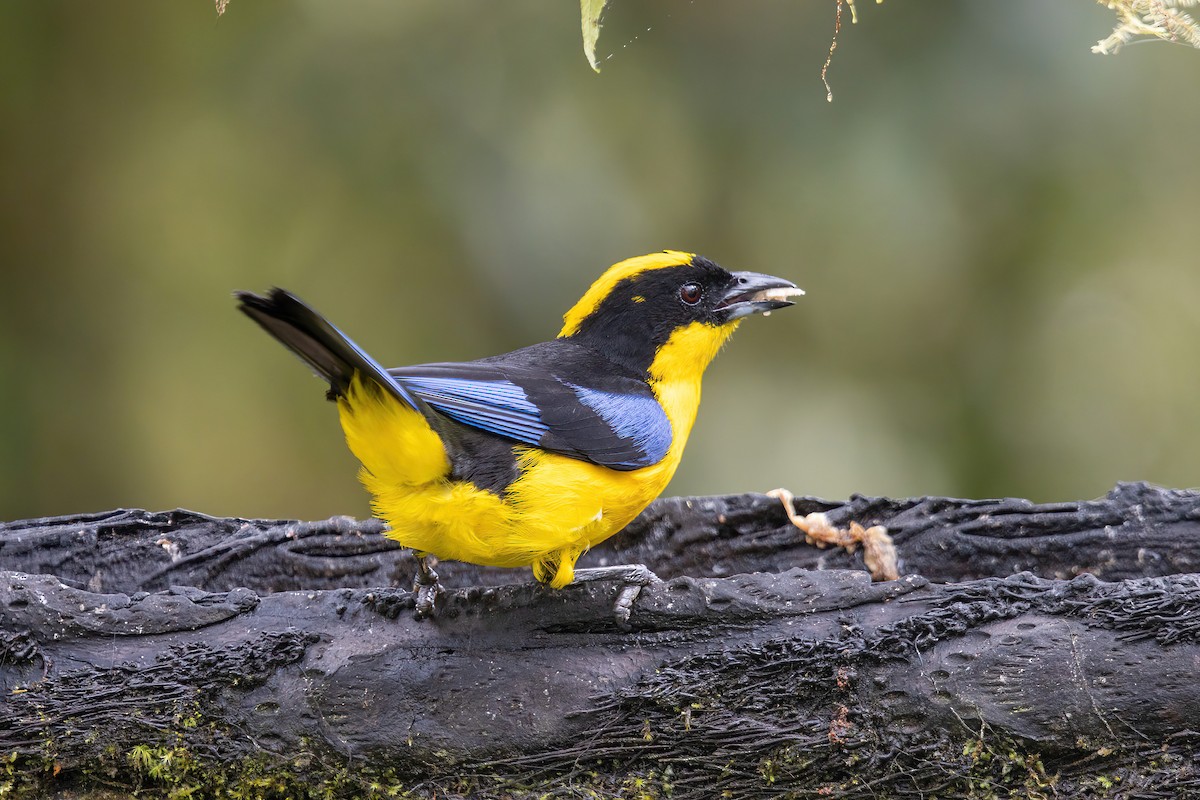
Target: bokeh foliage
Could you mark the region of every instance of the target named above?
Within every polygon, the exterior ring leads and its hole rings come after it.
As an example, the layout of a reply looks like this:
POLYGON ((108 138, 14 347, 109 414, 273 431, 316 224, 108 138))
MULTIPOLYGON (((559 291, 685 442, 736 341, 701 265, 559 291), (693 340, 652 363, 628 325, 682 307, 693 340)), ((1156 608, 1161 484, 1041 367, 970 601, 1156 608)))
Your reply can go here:
POLYGON ((1146 44, 1105 59, 1087 49, 1112 28, 1111 12, 1093 2, 892 2, 860 9, 860 24, 843 30, 831 76, 837 100, 828 105, 819 75, 833 27, 833 2, 619 3, 607 12, 597 76, 580 56, 578 7, 567 4, 295 0, 234 3, 219 21, 210 2, 7 0, 0 12, 0 518, 131 506, 184 506, 216 514, 297 517, 369 513, 318 380, 234 311, 229 292, 278 284, 297 291, 388 364, 473 358, 554 335, 562 312, 611 261, 664 247, 697 250, 731 267, 790 275, 809 292, 797 308, 746 324, 710 372, 697 428, 672 493, 716 493, 786 486, 801 494, 1023 495, 1042 500, 1097 496, 1121 478, 1179 486, 1200 484, 1200 325, 1196 227, 1200 166, 1191 151, 1200 123, 1200 56, 1186 47, 1146 44))

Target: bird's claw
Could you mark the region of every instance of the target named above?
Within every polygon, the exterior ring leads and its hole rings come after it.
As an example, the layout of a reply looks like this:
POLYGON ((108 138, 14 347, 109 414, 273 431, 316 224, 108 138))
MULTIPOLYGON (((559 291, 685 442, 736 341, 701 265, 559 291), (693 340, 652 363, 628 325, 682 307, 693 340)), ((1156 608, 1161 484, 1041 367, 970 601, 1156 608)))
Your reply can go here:
POLYGON ((416 595, 414 615, 415 619, 420 620, 425 619, 433 615, 437 601, 444 591, 438 582, 428 585, 417 584, 414 588, 416 595))
POLYGON ((615 622, 620 630, 627 631, 631 629, 630 619, 634 605, 644 586, 662 582, 660 578, 645 565, 634 564, 576 570, 573 582, 578 583, 602 580, 620 580, 622 584, 613 607, 615 622))
POLYGON ((642 585, 634 583, 624 583, 614 604, 614 614, 617 625, 623 630, 631 630, 630 620, 634 604, 642 589, 642 585))
POLYGON ((433 615, 438 600, 444 592, 437 573, 428 562, 426 557, 418 557, 418 570, 414 582, 415 603, 414 618, 420 621, 433 615))

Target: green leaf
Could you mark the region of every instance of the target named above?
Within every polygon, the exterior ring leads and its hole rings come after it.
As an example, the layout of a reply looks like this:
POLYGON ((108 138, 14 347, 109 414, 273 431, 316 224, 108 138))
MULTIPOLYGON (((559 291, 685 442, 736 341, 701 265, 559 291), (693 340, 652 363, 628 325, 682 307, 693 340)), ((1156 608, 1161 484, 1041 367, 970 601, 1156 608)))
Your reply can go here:
POLYGON ((601 17, 610 0, 580 0, 581 6, 582 30, 584 50, 589 63, 595 72, 600 72, 600 67, 595 52, 595 47, 599 35, 601 23, 601 17))

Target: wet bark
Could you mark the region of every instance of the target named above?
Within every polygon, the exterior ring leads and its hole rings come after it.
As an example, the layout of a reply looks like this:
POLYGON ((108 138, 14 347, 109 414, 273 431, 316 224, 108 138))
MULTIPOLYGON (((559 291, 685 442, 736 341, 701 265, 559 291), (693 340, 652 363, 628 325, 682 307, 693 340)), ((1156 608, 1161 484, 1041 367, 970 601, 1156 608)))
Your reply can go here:
POLYGON ((1200 494, 1131 483, 1094 502, 1036 505, 1020 500, 852 498, 847 504, 800 498, 797 511, 827 511, 834 523, 886 524, 897 546, 903 579, 872 584, 854 554, 807 546, 775 500, 759 495, 664 499, 580 564, 645 563, 665 580, 642 590, 626 632, 614 623, 615 583, 574 586, 558 592, 528 583, 528 572, 443 564, 438 569, 453 587, 435 620, 413 621, 410 557, 382 535, 380 524, 341 518, 313 523, 219 519, 188 512, 123 511, 0 524, 0 759, 0 786, 15 794, 166 787, 195 796, 571 796, 993 796, 1000 795, 1176 797, 1200 790, 1193 753, 1200 738, 1200 574, 1200 494))

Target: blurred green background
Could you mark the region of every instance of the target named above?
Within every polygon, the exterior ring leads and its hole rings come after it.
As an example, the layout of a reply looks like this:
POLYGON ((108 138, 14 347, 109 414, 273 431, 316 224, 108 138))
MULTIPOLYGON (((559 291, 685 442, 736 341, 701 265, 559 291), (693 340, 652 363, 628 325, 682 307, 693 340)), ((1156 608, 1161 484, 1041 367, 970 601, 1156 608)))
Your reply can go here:
POLYGON ((700 419, 671 493, 719 493, 787 486, 799 494, 1016 495, 1051 501, 1099 496, 1118 480, 1144 479, 1178 487, 1200 484, 1200 271, 1198 263, 1200 52, 1152 43, 1107 58, 1088 53, 1115 20, 1092 0, 860 2, 860 24, 844 29, 830 75, 836 99, 828 105, 819 76, 833 26, 834 2, 615 2, 598 44, 605 72, 593 75, 581 52, 578 7, 574 2, 409 0, 234 0, 220 20, 208 0, 100 3, 6 0, 0 7, 0 519, 125 507, 185 507, 221 515, 312 518, 370 512, 320 381, 234 310, 230 291, 282 285, 305 297, 386 364, 471 359, 552 337, 565 310, 612 261, 665 247, 698 251, 729 267, 788 275, 809 292, 794 309, 747 323, 708 373, 700 419))

